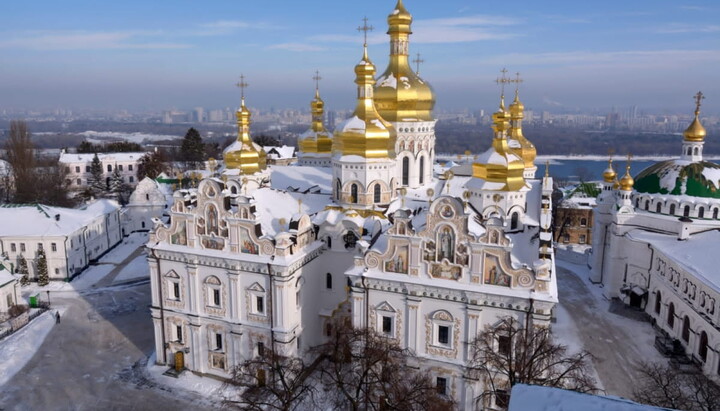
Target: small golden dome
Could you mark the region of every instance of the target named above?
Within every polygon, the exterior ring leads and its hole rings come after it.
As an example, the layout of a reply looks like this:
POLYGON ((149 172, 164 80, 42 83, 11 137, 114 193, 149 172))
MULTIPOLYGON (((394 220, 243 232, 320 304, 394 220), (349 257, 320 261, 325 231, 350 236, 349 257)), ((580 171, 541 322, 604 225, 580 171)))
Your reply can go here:
POLYGON ((603 180, 607 183, 612 183, 616 181, 617 174, 613 168, 612 164, 613 160, 611 159, 613 158, 609 159, 608 166, 603 173, 603 180))
POLYGON ((515 149, 516 154, 522 158, 526 168, 530 168, 534 167, 534 162, 537 156, 537 151, 532 142, 525 138, 522 132, 522 121, 524 117, 524 105, 519 99, 519 92, 516 88, 515 98, 509 109, 510 113, 511 126, 510 133, 510 138, 517 141, 520 147, 515 149))
POLYGON ((223 153, 224 162, 227 169, 239 169, 242 174, 253 174, 266 168, 266 154, 263 149, 253 142, 250 136, 251 113, 245 105, 244 95, 241 100, 241 106, 236 113, 238 132, 237 140, 225 149, 223 153))
POLYGON ((509 108, 510 113, 513 120, 519 120, 524 118, 524 105, 519 99, 518 93, 516 92, 515 99, 509 108))
POLYGON ((700 109, 701 103, 704 98, 702 92, 698 92, 695 96, 696 102, 696 109, 694 113, 694 118, 692 122, 688 128, 684 131, 683 135, 685 141, 694 142, 703 142, 707 134, 706 130, 702 125, 699 119, 700 109))
POLYGON ((501 101, 500 105, 499 110, 492 115, 493 121, 493 129, 496 133, 505 131, 509 129, 509 125, 510 115, 507 111, 505 107, 504 100, 504 96, 501 96, 501 101))
POLYGON ((626 167, 626 171, 625 175, 621 178, 619 182, 619 186, 620 190, 627 191, 631 191, 633 188, 634 184, 634 180, 632 176, 630 174, 630 167, 629 163, 626 167))
POLYGON ((407 10, 404 6, 402 0, 398 0, 395 8, 387 18, 388 24, 391 29, 404 26, 407 26, 407 31, 410 32, 410 26, 412 22, 412 16, 407 10))

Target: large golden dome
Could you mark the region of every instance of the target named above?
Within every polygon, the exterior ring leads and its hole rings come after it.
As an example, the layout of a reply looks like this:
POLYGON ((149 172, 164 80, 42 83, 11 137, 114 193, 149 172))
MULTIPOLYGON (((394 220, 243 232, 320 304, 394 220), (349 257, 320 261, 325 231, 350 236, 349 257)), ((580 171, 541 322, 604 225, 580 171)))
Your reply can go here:
POLYGON ((266 154, 263 149, 252 140, 250 136, 251 113, 245 105, 244 96, 241 101, 241 106, 236 114, 238 129, 238 133, 237 140, 224 150, 223 156, 226 169, 239 169, 241 174, 253 174, 266 168, 266 154))
POLYGON ((522 158, 525 168, 532 168, 537 155, 536 149, 532 142, 525 138, 522 131, 522 121, 524 117, 524 105, 519 99, 519 93, 516 89, 515 99, 509 108, 511 122, 510 139, 518 142, 512 146, 514 146, 513 151, 522 158))
POLYGON ((387 121, 433 121, 432 111, 435 103, 434 92, 429 84, 421 79, 411 68, 408 61, 409 47, 409 37, 411 30, 412 16, 404 7, 402 0, 398 0, 396 7, 388 17, 389 33, 391 40, 391 47, 389 64, 384 73, 378 78, 375 88, 375 104, 380 115, 387 121))
POLYGON ((603 178, 604 182, 608 183, 612 183, 616 182, 617 174, 614 169, 612 163, 613 161, 611 157, 608 162, 608 167, 604 170, 603 174, 603 178))
POLYGON ((633 188, 634 184, 634 180, 630 173, 630 166, 629 163, 626 167, 626 171, 625 175, 621 178, 619 182, 619 186, 620 190, 627 191, 631 191, 633 188))

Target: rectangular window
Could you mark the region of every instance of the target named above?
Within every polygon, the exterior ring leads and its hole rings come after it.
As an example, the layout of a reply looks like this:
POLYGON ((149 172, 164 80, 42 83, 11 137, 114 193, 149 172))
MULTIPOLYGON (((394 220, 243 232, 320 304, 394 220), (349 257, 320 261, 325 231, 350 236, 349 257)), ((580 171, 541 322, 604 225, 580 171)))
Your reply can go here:
POLYGON ((133 176, 129 176, 129 182, 132 183, 134 182, 134 178, 133 176))
POLYGON ((12 252, 16 252, 16 245, 15 243, 11 243, 11 250, 12 252))
POLYGON ((495 393, 495 403, 497 407, 503 408, 507 408, 509 405, 509 396, 507 391, 503 390, 496 390, 495 393))
POLYGON ((54 271, 56 275, 59 275, 59 268, 55 268, 54 271))
POLYGON ((438 342, 441 344, 449 344, 450 336, 449 338, 450 328, 447 326, 439 326, 438 329, 438 342))
POLYGON ((297 291, 296 294, 296 307, 300 307, 300 291, 297 291))
POLYGON ((264 343, 262 342, 258 342, 257 345, 257 352, 258 356, 264 356, 264 343))
POLYGON ((107 165, 107 170, 108 172, 112 172, 112 165, 110 164, 107 165))
POLYGON ((77 179, 76 182, 77 185, 81 185, 82 184, 82 180, 81 179, 77 179))
POLYGON ((579 238, 579 244, 585 244, 586 242, 586 235, 580 235, 579 238))
POLYGON ((20 243, 20 248, 21 252, 25 252, 26 251, 25 244, 26 243, 20 243))
POLYGON ((177 282, 173 282, 172 287, 173 285, 173 298, 179 300, 180 298, 180 290, 179 283, 177 282))
POLYGON ((509 336, 499 336, 498 339, 498 352, 502 355, 509 355, 511 350, 511 340, 509 336))
POLYGON ((118 165, 118 169, 119 171, 123 171, 123 165, 118 165))
POLYGON ((182 325, 176 325, 176 341, 181 343, 183 342, 182 333, 182 325))
POLYGON ((133 165, 131 164, 129 165, 128 166, 128 171, 133 171, 133 165))
POLYGON ((259 313, 263 313, 265 312, 264 307, 264 297, 260 296, 256 296, 256 311, 259 313))
POLYGON ((51 248, 52 252, 56 252, 57 250, 57 244, 55 243, 51 243, 51 248))
POLYGON ((216 306, 220 306, 221 302, 220 291, 219 289, 214 289, 212 290, 213 298, 213 304, 216 306))
POLYGON ((81 167, 77 166, 75 168, 76 173, 79 173, 80 172, 80 168, 81 167))
POLYGON ((86 172, 90 172, 91 171, 91 167, 90 166, 86 166, 86 168, 85 166, 86 172))
POLYGON ((222 334, 218 333, 215 333, 215 349, 219 351, 222 351, 223 347, 222 334))
POLYGON ((38 248, 37 246, 38 251, 43 251, 44 247, 43 249, 43 245, 42 243, 38 243, 38 248))
POLYGON ((436 387, 438 394, 442 395, 446 395, 447 387, 447 379, 443 377, 437 377, 436 380, 436 387))
POLYGON ((388 316, 383 316, 382 319, 382 332, 386 334, 391 334, 392 332, 392 318, 388 316))

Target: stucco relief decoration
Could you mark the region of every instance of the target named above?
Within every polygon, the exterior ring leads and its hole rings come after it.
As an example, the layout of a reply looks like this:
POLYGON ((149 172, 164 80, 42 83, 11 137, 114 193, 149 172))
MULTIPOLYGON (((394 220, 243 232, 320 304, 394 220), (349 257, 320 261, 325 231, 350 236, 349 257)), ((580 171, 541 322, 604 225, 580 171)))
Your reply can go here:
POLYGON ((240 239, 240 245, 242 253, 251 254, 258 254, 259 252, 257 244, 254 243, 251 238, 250 233, 248 229, 244 227, 239 227, 240 239))
POLYGON ((181 298, 177 298, 171 297, 169 289, 176 283, 178 284, 179 295, 181 296, 185 295, 184 293, 185 289, 184 282, 175 271, 169 271, 164 277, 165 284, 161 287, 162 291, 163 298, 165 301, 165 306, 177 308, 183 308, 184 304, 181 298))
POLYGON ((245 310, 248 320, 263 323, 269 323, 268 306, 267 296, 264 288, 257 283, 254 283, 245 290, 245 310), (265 299, 264 313, 257 313, 251 305, 256 303, 255 299, 254 297, 260 295, 265 299))
POLYGON ((484 263, 483 278, 483 283, 489 285, 503 286, 510 287, 512 282, 512 277, 504 273, 501 268, 497 257, 491 256, 486 256, 484 263))
POLYGON ((227 302, 225 292, 225 288, 217 277, 213 276, 209 276, 204 281, 205 285, 203 295, 203 302, 205 307, 205 311, 210 315, 223 316, 226 314, 226 310, 227 302), (220 293, 220 305, 218 306, 211 300, 212 296, 212 289, 218 289, 220 293))
POLYGON ((448 313, 443 310, 439 310, 426 317, 426 334, 425 338, 426 344, 426 352, 433 355, 445 357, 451 359, 457 358, 460 333, 460 319, 454 319, 448 313), (433 344, 434 342, 434 335, 433 337, 435 321, 439 321, 443 322, 443 325, 449 325, 452 329, 452 347, 441 347, 433 344))

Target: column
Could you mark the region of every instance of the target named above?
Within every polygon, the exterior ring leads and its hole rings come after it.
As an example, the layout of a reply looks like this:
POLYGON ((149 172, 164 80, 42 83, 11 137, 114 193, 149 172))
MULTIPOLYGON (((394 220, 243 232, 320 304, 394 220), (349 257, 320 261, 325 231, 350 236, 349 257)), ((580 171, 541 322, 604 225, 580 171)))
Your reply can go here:
POLYGON ((418 339, 419 335, 418 330, 418 320, 421 300, 419 298, 407 296, 407 308, 406 312, 407 318, 406 325, 407 323, 407 347, 415 352, 418 352, 418 339))

